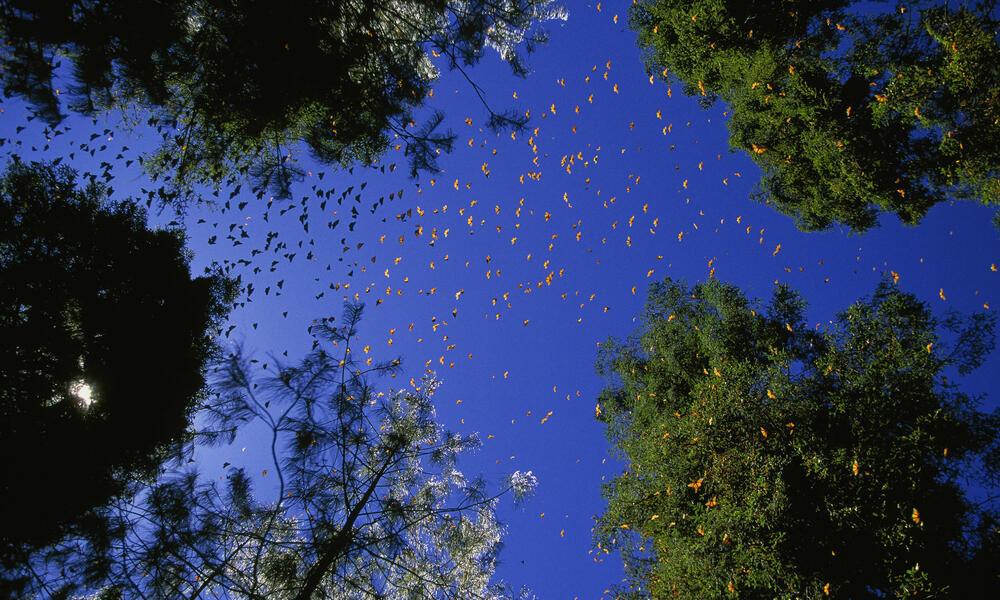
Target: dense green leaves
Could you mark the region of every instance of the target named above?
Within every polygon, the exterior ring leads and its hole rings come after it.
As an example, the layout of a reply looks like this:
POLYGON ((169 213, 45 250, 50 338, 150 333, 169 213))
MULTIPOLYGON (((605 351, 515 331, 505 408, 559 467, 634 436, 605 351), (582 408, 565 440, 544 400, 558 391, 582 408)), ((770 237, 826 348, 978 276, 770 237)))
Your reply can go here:
MULTIPOLYGON (((249 175, 262 191, 267 188, 287 195, 290 183, 303 174, 291 154, 304 144, 323 164, 371 163, 399 140, 414 169, 433 169, 438 150, 450 148, 453 135, 436 131, 437 115, 414 127, 413 111, 424 104, 438 71, 433 57, 456 69, 477 63, 486 48, 494 48, 519 76, 526 73, 521 54, 546 38, 535 26, 541 21, 565 18, 565 12, 548 0, 413 0, 347 1, 315 0, 238 2, 177 0, 119 0, 85 4, 70 0, 5 2, 0 9, 0 55, 4 93, 24 96, 51 125, 61 119, 60 95, 69 97, 69 109, 87 113, 122 108, 148 108, 147 118, 164 134, 160 150, 146 161, 146 168, 185 189, 195 183, 217 184, 249 175), (73 67, 70 90, 61 90, 56 79, 62 54, 73 67)), ((490 125, 524 125, 516 115, 490 110, 490 125)))
POLYGON ((847 308, 823 333, 805 327, 803 300, 786 287, 778 287, 767 307, 749 302, 737 288, 714 280, 691 288, 669 280, 651 287, 640 328, 627 341, 611 340, 603 345, 597 369, 610 381, 599 400, 599 415, 617 455, 629 464, 604 490, 610 502, 595 536, 600 548, 622 552, 631 585, 621 593, 633 597, 736 598, 875 598, 902 594, 911 597, 967 597, 997 584, 997 507, 972 503, 962 490, 971 481, 988 489, 997 487, 1000 416, 978 413, 975 402, 942 375, 976 366, 993 344, 993 314, 936 321, 923 303, 885 282, 870 297, 847 308))
POLYGON ((126 480, 153 476, 170 448, 184 439, 190 416, 202 393, 207 360, 215 353, 214 331, 234 298, 233 284, 219 275, 191 278, 183 237, 178 231, 147 230, 144 213, 130 203, 109 204, 105 189, 93 183, 78 188, 73 170, 48 164, 12 162, 0 178, 0 353, 0 460, 4 467, 0 485, 0 551, 5 563, 23 550, 52 541, 76 527, 90 509, 123 492, 126 480))
POLYGON ((991 205, 1000 204, 1000 51, 994 1, 967 2, 958 7, 932 0, 902 6, 841 0, 820 2, 693 0, 647 0, 634 6, 630 16, 650 70, 681 81, 686 93, 699 96, 707 106, 718 97, 730 106, 730 147, 746 152, 763 170, 756 198, 795 218, 802 230, 821 230, 840 223, 860 232, 875 226, 880 212, 895 213, 905 224, 917 224, 933 204, 949 198, 968 199, 991 205))

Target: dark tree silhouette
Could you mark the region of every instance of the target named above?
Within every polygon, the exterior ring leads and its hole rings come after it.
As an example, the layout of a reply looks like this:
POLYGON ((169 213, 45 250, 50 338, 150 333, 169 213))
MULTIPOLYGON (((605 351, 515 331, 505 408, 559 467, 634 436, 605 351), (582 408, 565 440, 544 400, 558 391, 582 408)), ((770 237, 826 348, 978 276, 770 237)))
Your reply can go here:
POLYGON ((181 232, 147 230, 144 212, 131 203, 109 203, 104 188, 94 183, 78 188, 72 169, 39 163, 27 164, 14 160, 0 178, 0 469, 0 559, 4 570, 32 550, 76 530, 93 517, 91 510, 126 491, 126 481, 153 477, 172 446, 184 440, 192 411, 203 393, 206 362, 215 351, 214 332, 235 297, 235 284, 219 275, 190 278, 188 255, 181 232))
MULTIPOLYGON (((412 124, 413 111, 425 103, 437 74, 434 56, 459 71, 479 61, 486 49, 495 49, 519 76, 527 73, 521 55, 546 38, 537 23, 565 17, 565 11, 550 0, 261 0, 250 2, 171 0, 116 0, 82 3, 72 0, 14 0, 0 5, 0 60, 4 93, 23 96, 50 125, 59 122, 63 108, 86 113, 136 106, 150 110, 149 123, 157 125, 163 135, 162 147, 144 163, 153 174, 169 177, 182 190, 195 183, 215 184, 249 175, 262 194, 265 188, 287 194, 289 184, 302 173, 289 153, 304 145, 324 164, 369 164, 394 144, 404 145, 413 170, 433 169, 438 150, 451 148, 453 135, 436 131, 443 116, 432 115, 419 125, 412 124), (54 79, 63 55, 73 67, 70 89, 58 90, 54 79)), ((523 126, 524 120, 514 113, 488 108, 490 126, 523 126)), ((470 79, 473 89, 483 99, 482 89, 470 79)))
POLYGON ((992 312, 936 320, 924 304, 885 281, 872 296, 848 307, 826 331, 814 331, 803 321, 805 302, 787 287, 778 287, 769 306, 752 303, 735 287, 713 280, 693 288, 668 280, 651 287, 640 327, 628 340, 603 343, 597 369, 610 380, 596 409, 616 454, 629 464, 604 490, 609 503, 594 536, 601 549, 621 551, 629 578, 619 597, 712 598, 972 598, 992 594, 1000 574, 1000 532, 996 501, 1000 464, 1000 412, 985 414, 943 374, 964 374, 978 366, 994 345, 992 312), (966 486, 988 495, 985 504, 966 493, 966 486))
POLYGON ((875 226, 880 212, 894 213, 907 225, 916 225, 936 202, 958 198, 1000 206, 1000 28, 994 0, 955 2, 923 0, 902 5, 844 0, 805 1, 747 0, 645 0, 634 5, 629 16, 650 71, 681 81, 687 94, 696 96, 707 106, 720 99, 730 106, 730 147, 748 154, 763 171, 756 198, 795 218, 802 230, 822 230, 838 223, 860 232, 875 226))

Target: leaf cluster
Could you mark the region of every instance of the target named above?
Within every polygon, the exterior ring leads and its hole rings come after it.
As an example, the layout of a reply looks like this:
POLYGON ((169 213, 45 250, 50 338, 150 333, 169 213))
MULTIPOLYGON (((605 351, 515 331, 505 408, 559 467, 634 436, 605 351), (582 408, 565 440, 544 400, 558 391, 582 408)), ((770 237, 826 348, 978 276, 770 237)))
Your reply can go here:
POLYGON ((964 491, 970 483, 988 491, 998 486, 996 452, 1000 444, 1000 414, 979 413, 976 402, 941 374, 972 369, 993 346, 994 315, 952 316, 939 324, 925 305, 886 282, 870 297, 848 307, 823 333, 805 326, 803 300, 789 288, 779 286, 767 307, 749 302, 737 288, 714 280, 692 287, 669 280, 652 285, 640 327, 628 340, 603 343, 597 370, 610 380, 599 400, 599 417, 618 456, 627 463, 623 472, 603 488, 609 503, 594 537, 600 551, 621 550, 629 579, 620 592, 627 597, 730 598, 824 598, 828 594, 854 598, 946 594, 969 598, 996 583, 997 506, 974 504, 964 491))
POLYGON ((698 96, 707 107, 719 98, 731 108, 730 147, 746 153, 763 171, 754 197, 793 217, 802 230, 822 230, 838 223, 860 233, 876 225, 881 212, 893 213, 908 225, 916 225, 933 205, 946 199, 967 199, 989 205, 1000 205, 1000 87, 998 26, 992 1, 962 3, 959 7, 936 1, 889 7, 887 3, 768 1, 755 2, 650 0, 633 5, 630 17, 649 69, 682 82, 686 93, 698 96))

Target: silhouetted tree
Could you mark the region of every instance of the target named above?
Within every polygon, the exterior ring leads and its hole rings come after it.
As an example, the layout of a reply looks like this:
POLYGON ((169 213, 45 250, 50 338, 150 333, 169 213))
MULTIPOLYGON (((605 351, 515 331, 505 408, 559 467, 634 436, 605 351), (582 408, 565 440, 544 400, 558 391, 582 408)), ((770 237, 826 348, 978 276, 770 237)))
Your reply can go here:
POLYGON ((141 493, 135 502, 122 502, 105 513, 111 525, 105 547, 93 545, 63 566, 61 574, 47 564, 46 593, 78 586, 100 598, 220 598, 316 599, 509 598, 513 591, 492 577, 503 530, 494 517, 498 497, 512 492, 516 502, 531 492, 536 480, 530 472, 510 474, 498 494, 488 494, 483 480, 467 478, 457 467, 458 454, 479 446, 477 437, 448 432, 436 421, 431 399, 439 384, 432 373, 400 390, 375 393, 365 379, 371 375, 398 374, 400 361, 379 362, 356 343, 363 304, 348 304, 340 328, 326 318, 310 328, 317 344, 297 365, 286 365, 273 355, 262 363, 238 350, 218 369, 217 398, 207 405, 201 436, 205 441, 226 442, 249 427, 271 451, 271 463, 263 469, 253 491, 253 478, 242 468, 230 467, 224 481, 199 481, 196 471, 178 472, 141 493))
POLYGON ((629 464, 604 490, 609 503, 594 536, 601 549, 622 552, 629 583, 617 590, 622 597, 717 598, 974 598, 992 594, 1000 575, 997 495, 979 505, 963 491, 967 485, 985 494, 996 491, 1000 469, 1000 413, 985 414, 942 373, 967 374, 993 349, 994 314, 982 313, 936 321, 924 304, 885 281, 872 296, 848 307, 825 332, 810 330, 803 319, 804 301, 787 287, 778 287, 767 307, 749 302, 737 288, 713 280, 691 288, 668 279, 651 287, 640 327, 627 341, 611 340, 603 345, 597 368, 609 381, 596 410, 617 455, 629 464))
POLYGON ((191 414, 202 394, 207 361, 215 351, 214 332, 235 296, 233 283, 218 275, 192 278, 181 232, 147 229, 144 212, 131 203, 109 203, 105 189, 94 183, 78 188, 73 170, 48 163, 27 164, 14 160, 0 178, 0 463, 0 565, 5 570, 32 550, 71 533, 93 518, 91 510, 125 491, 127 481, 153 477, 170 449, 185 438, 191 414))
POLYGON ((707 107, 719 98, 730 106, 730 147, 746 152, 764 172, 755 196, 794 218, 802 230, 821 230, 840 223, 860 232, 875 226, 879 212, 893 212, 907 225, 917 224, 933 204, 953 197, 1000 205, 1000 56, 995 0, 952 3, 928 0, 901 5, 840 0, 813 1, 645 0, 633 6, 629 22, 638 33, 648 69, 683 83, 685 93, 698 96, 707 107))
MULTIPOLYGON (((73 0, 16 0, 0 5, 2 80, 5 94, 23 96, 50 125, 61 120, 60 95, 70 98, 68 108, 85 113, 136 106, 150 110, 149 123, 160 127, 164 144, 145 164, 154 175, 169 176, 182 190, 197 182, 216 185, 233 177, 250 175, 260 187, 287 193, 289 183, 302 173, 289 153, 303 144, 324 164, 371 163, 399 139, 414 170, 434 168, 437 150, 450 148, 454 136, 436 131, 443 117, 436 113, 419 126, 412 125, 413 111, 425 103, 438 72, 431 56, 458 70, 477 63, 486 48, 495 49, 519 76, 527 73, 521 55, 546 38, 535 26, 540 21, 565 18, 565 11, 550 0, 261 0, 250 2, 171 0, 112 0, 84 4, 73 0), (74 67, 70 88, 60 91, 54 77, 63 54, 74 67)), ((487 109, 491 126, 523 126, 522 117, 487 109)), ((482 91, 470 78, 472 86, 482 100, 482 91)))

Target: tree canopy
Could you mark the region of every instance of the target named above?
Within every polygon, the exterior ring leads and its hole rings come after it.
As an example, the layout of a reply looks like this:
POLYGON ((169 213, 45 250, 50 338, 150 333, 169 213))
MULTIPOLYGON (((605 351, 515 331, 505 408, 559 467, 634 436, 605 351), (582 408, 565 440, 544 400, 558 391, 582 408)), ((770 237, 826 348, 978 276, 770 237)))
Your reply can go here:
POLYGON ((668 279, 651 287, 639 329, 627 339, 602 344, 597 370, 610 381, 598 401, 597 414, 616 453, 628 465, 603 491, 610 502, 594 535, 599 549, 622 552, 629 583, 618 590, 623 597, 732 598, 798 598, 973 597, 997 585, 1000 541, 996 501, 980 503, 964 489, 996 491, 1000 464, 1000 413, 984 414, 977 410, 977 400, 959 391, 953 376, 973 370, 993 347, 993 313, 936 319, 925 305, 885 280, 871 296, 850 306, 824 331, 811 330, 803 320, 805 302, 786 286, 777 287, 768 306, 749 301, 736 287, 712 280, 692 288, 668 279))
MULTIPOLYGON (((314 0, 238 2, 175 0, 116 0, 85 4, 70 0, 17 0, 0 6, 0 75, 5 95, 23 96, 50 125, 60 122, 63 108, 85 113, 137 107, 148 111, 148 123, 159 127, 164 141, 145 166, 155 175, 167 177, 182 190, 197 182, 215 185, 249 175, 261 194, 266 187, 287 194, 290 183, 302 173, 291 153, 303 144, 323 164, 371 163, 399 139, 414 171, 434 168, 437 151, 450 148, 453 136, 436 130, 443 117, 438 113, 415 126, 413 112, 432 95, 432 84, 438 73, 434 58, 458 70, 478 62, 487 48, 495 50, 519 76, 527 73, 522 54, 546 38, 537 23, 565 17, 565 11, 550 0, 351 0, 314 0), (61 65, 62 56, 73 66, 69 76, 61 65), (68 75, 68 90, 58 88, 68 75)), ((523 125, 523 116, 490 109, 490 126, 523 125)), ((481 100, 483 91, 469 80, 481 100)))
POLYGON ((238 434, 252 430, 269 445, 272 462, 259 475, 224 463, 225 478, 204 481, 195 469, 173 471, 138 494, 135 501, 122 501, 101 513, 110 525, 104 538, 89 541, 82 552, 77 540, 69 540, 33 567, 50 577, 32 590, 45 596, 83 592, 102 599, 125 597, 187 598, 354 599, 455 598, 498 599, 524 596, 492 576, 503 530, 495 516, 498 499, 510 493, 517 502, 531 493, 536 481, 530 471, 510 473, 497 493, 489 493, 484 480, 465 476, 457 467, 457 456, 478 446, 477 436, 451 433, 436 421, 432 398, 440 383, 430 372, 404 389, 376 393, 366 379, 378 375, 398 375, 401 360, 378 361, 356 341, 363 304, 348 304, 339 327, 330 319, 319 320, 311 329, 316 345, 298 364, 286 364, 279 356, 257 359, 238 349, 219 364, 213 384, 217 394, 207 404, 195 438, 205 442, 232 442, 238 434))
POLYGON ((5 567, 29 548, 49 543, 77 527, 90 511, 125 490, 125 481, 154 476, 170 448, 182 440, 205 383, 206 362, 216 350, 215 331, 236 294, 233 283, 217 274, 192 278, 181 232, 147 229, 144 212, 129 202, 111 203, 99 183, 77 186, 73 170, 51 164, 13 161, 0 178, 0 354, 0 497, 0 558, 5 567))
POLYGON ((910 226, 918 223, 933 204, 948 199, 969 199, 989 205, 1000 205, 1000 27, 993 0, 954 4, 931 0, 901 5, 848 0, 808 1, 645 0, 632 6, 629 23, 637 31, 648 69, 669 81, 680 80, 686 94, 699 96, 707 107, 719 98, 730 107, 730 148, 745 152, 763 171, 755 196, 794 218, 802 230, 822 230, 838 223, 860 232, 875 226, 881 212, 893 213, 910 226))

